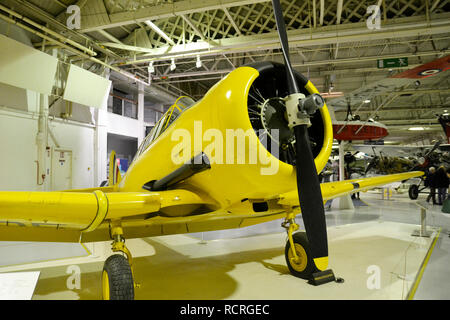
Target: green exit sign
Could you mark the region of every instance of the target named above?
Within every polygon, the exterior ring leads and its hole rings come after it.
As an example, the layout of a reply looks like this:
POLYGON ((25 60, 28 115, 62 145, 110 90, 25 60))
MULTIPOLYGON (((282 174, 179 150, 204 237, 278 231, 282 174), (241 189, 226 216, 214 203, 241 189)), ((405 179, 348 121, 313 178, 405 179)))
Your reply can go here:
POLYGON ((391 68, 404 67, 408 66, 408 58, 406 57, 402 58, 398 58, 384 59, 377 60, 377 64, 378 68, 391 68))

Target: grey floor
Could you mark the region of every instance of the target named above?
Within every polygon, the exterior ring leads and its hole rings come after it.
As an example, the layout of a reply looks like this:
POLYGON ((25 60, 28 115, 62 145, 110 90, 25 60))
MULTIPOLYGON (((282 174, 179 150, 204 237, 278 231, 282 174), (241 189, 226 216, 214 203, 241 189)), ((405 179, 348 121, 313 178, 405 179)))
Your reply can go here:
MULTIPOLYGON (((359 194, 362 202, 355 202, 355 210, 339 210, 333 209, 327 210, 326 215, 327 226, 334 226, 379 220, 420 225, 421 221, 420 214, 421 210, 414 201, 409 200, 407 194, 393 194, 390 199, 382 199, 379 193, 368 192, 359 194)), ((427 225, 433 227, 440 227, 441 231, 414 296, 414 300, 445 300, 450 299, 450 240, 449 236, 450 226, 450 214, 440 213, 440 206, 431 207, 427 212, 427 225)), ((282 219, 245 228, 189 234, 193 237, 206 240, 246 237, 252 235, 280 232, 282 219)), ((418 201, 424 202, 426 195, 420 194, 418 201)), ((297 219, 297 223, 303 228, 302 219, 297 219)))
POLYGON ((0 241, 0 267, 2 267, 47 261, 54 260, 77 257, 88 256, 89 252, 79 243, 57 243, 35 242, 14 242, 0 241))

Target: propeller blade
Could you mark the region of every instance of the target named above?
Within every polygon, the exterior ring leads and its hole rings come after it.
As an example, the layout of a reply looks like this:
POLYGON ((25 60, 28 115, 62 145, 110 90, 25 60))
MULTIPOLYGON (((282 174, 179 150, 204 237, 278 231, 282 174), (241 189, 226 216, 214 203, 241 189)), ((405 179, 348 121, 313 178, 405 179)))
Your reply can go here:
POLYGON ((432 148, 424 157, 427 157, 432 153, 439 147, 442 142, 442 140, 441 142, 440 140, 436 142, 432 148))
POLYGON ((283 56, 286 68, 288 80, 288 85, 289 93, 291 94, 295 93, 299 93, 300 91, 297 84, 291 64, 290 59, 288 40, 287 35, 286 28, 282 11, 281 4, 279 0, 272 0, 272 4, 274 9, 274 13, 281 45, 282 49, 283 56))
MULTIPOLYGON (((324 205, 319 181, 313 155, 311 149, 307 129, 305 125, 293 127, 296 139, 296 150, 297 160, 296 164, 297 176, 297 183, 299 199, 304 224, 306 232, 311 248, 311 252, 314 259, 323 258, 328 258, 328 253, 327 232, 324 205)), ((322 262, 325 266, 322 268, 315 259, 316 266, 323 271, 326 267, 328 263, 322 262)))
MULTIPOLYGON (((307 235, 315 265, 321 271, 325 270, 328 264, 328 250, 325 214, 319 179, 312 152, 306 124, 294 126, 294 130, 296 141, 296 155, 297 187, 302 215, 307 235)), ((284 59, 286 68, 288 88, 290 95, 300 92, 290 61, 288 39, 280 2, 279 0, 272 0, 277 27, 284 59)))

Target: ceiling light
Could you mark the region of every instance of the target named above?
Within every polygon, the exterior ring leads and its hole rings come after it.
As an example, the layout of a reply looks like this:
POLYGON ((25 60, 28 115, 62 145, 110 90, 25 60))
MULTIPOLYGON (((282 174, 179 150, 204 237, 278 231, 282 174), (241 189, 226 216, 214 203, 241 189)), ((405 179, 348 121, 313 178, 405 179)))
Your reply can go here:
POLYGON ((171 60, 170 70, 173 71, 176 69, 175 61, 173 57, 171 60))
POLYGON ((199 54, 198 56, 197 54, 196 67, 199 68, 202 66, 202 62, 201 62, 199 54))
POLYGON ((151 74, 155 72, 154 65, 153 67, 153 62, 152 60, 149 64, 148 69, 148 73, 151 74))
POLYGON ((424 127, 411 127, 407 130, 414 131, 421 131, 425 130, 424 127))

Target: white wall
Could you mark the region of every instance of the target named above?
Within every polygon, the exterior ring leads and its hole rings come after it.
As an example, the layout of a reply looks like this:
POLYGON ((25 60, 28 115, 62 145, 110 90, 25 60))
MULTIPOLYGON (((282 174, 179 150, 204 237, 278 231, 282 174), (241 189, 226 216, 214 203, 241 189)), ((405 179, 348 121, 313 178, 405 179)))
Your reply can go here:
POLYGON ((0 109, 0 190, 21 191, 29 190, 33 191, 38 189, 36 182, 37 169, 35 161, 37 158, 36 136, 37 128, 37 120, 24 113, 11 112, 0 109))
POLYGON ((143 126, 142 122, 135 119, 125 117, 108 112, 107 117, 107 122, 108 132, 110 133, 127 136, 136 138, 141 139, 145 133, 145 129, 143 126))
MULTIPOLYGON (((0 190, 21 191, 33 191, 50 190, 50 178, 48 170, 44 185, 41 187, 37 185, 37 155, 36 136, 38 125, 37 116, 29 113, 0 108, 0 190)), ((80 124, 65 122, 54 120, 49 120, 49 126, 60 148, 72 150, 72 188, 84 188, 96 186, 94 179, 94 136, 95 128, 80 124)), ((48 141, 48 147, 56 147, 55 143, 49 134, 48 141)), ((51 158, 47 156, 46 163, 47 170, 51 168, 51 158)))
MULTIPOLYGON (((61 149, 72 149, 72 189, 85 188, 98 186, 101 181, 105 180, 108 160, 106 152, 107 140, 106 132, 143 139, 145 129, 140 121, 105 112, 104 122, 101 126, 100 130, 106 129, 104 134, 96 135, 96 129, 93 125, 59 119, 49 118, 49 127, 56 141, 54 141, 50 133, 48 137, 48 147, 55 147, 57 143, 61 149), (96 156, 98 160, 96 173, 96 156)), ((28 190, 33 191, 50 190, 50 176, 47 177, 43 186, 37 186, 37 156, 36 137, 38 125, 38 113, 20 110, 3 104, 0 108, 0 190, 23 191, 28 190)), ((49 170, 52 164, 48 156, 46 166, 49 170)), ((30 98, 29 105, 34 101, 30 98)))
MULTIPOLYGON (((72 188, 75 189, 91 187, 96 186, 94 179, 94 138, 95 128, 67 122, 65 123, 49 120, 49 127, 55 137, 56 140, 62 149, 68 149, 72 150, 72 188)), ((49 137, 49 146, 55 146, 55 144, 51 137, 49 137)))

